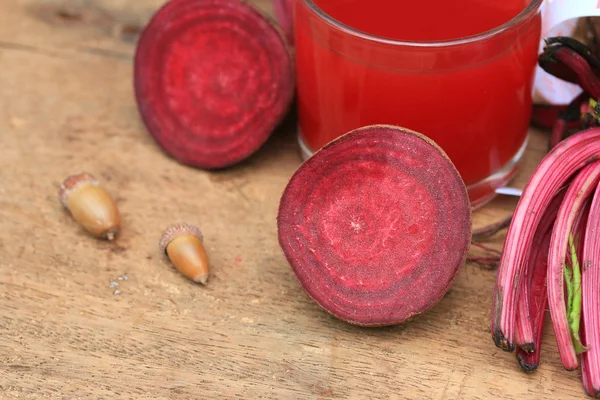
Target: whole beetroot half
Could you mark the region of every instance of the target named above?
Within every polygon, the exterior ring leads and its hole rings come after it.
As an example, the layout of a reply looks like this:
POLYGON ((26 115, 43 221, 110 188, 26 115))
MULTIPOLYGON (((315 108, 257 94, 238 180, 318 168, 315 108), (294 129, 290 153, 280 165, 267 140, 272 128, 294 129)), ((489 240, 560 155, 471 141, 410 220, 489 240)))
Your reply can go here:
POLYGON ((471 237, 471 209, 465 186, 459 174, 442 149, 429 139, 413 131, 389 125, 374 125, 355 130, 330 143, 301 165, 289 182, 281 198, 277 220, 279 243, 300 283, 312 299, 331 314, 350 323, 365 326, 380 326, 398 324, 426 311, 439 301, 450 287, 465 259, 471 237))
POLYGON ((267 139, 289 110, 294 94, 293 64, 285 40, 279 30, 256 8, 242 0, 172 0, 156 12, 141 34, 136 52, 134 66, 134 86, 139 112, 149 132, 163 150, 183 164, 208 169, 228 167, 243 160, 255 152, 267 139))

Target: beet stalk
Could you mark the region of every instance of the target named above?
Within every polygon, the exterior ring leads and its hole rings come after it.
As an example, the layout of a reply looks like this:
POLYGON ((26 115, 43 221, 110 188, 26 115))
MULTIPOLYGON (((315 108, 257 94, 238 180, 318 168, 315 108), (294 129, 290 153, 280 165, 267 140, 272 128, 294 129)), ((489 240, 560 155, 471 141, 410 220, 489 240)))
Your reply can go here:
MULTIPOLYGON (((533 338, 531 347, 521 346, 517 349, 516 357, 521 367, 525 372, 530 373, 537 369, 540 361, 541 349, 541 345, 547 302, 546 278, 547 270, 547 252, 549 248, 551 229, 548 228, 538 244, 533 247, 534 250, 531 255, 532 269, 530 273, 529 284, 529 308, 528 312, 532 322, 532 328, 533 338)), ((519 333, 519 328, 528 324, 519 323, 519 318, 524 316, 521 311, 517 315, 517 333, 519 333)))
POLYGON ((572 37, 564 36, 556 36, 545 39, 546 46, 552 47, 553 46, 558 48, 563 47, 568 48, 576 53, 585 59, 587 63, 591 66, 596 75, 600 75, 600 60, 588 46, 582 42, 572 37))
POLYGON ((408 129, 385 125, 373 125, 354 130, 329 143, 301 165, 291 178, 281 198, 277 219, 279 243, 299 282, 311 298, 330 314, 350 323, 365 326, 382 326, 402 323, 428 310, 441 299, 450 287, 465 259, 471 236, 471 207, 463 181, 444 151, 428 138, 408 129))
POLYGON ((586 391, 590 396, 599 397, 600 393, 600 187, 597 187, 592 200, 584 237, 582 280, 583 324, 582 334, 584 342, 589 349, 581 355, 583 381, 586 391))
MULTIPOLYGON (((533 106, 532 113, 531 124, 537 128, 546 129, 553 129, 557 120, 561 120, 564 122, 566 129, 570 130, 575 129, 579 130, 581 126, 578 110, 576 109, 572 112, 569 106, 571 104, 563 105, 535 104, 533 106)), ((587 102, 589 95, 584 92, 579 95, 585 97, 587 102)))
POLYGON ((534 104, 532 110, 531 124, 539 128, 547 129, 552 128, 555 122, 561 115, 567 109, 568 105, 560 105, 538 104, 534 104))
MULTIPOLYGON (((543 230, 536 231, 536 236, 543 236, 540 242, 533 246, 533 250, 530 261, 532 265, 529 280, 529 288, 528 295, 530 296, 528 301, 529 307, 528 313, 532 321, 533 344, 531 352, 529 347, 521 345, 517 350, 516 356, 522 369, 528 373, 533 372, 539 366, 541 351, 541 345, 547 302, 546 278, 547 270, 547 253, 550 243, 551 229, 547 229, 544 235, 539 235, 543 230)), ((517 338, 519 337, 520 327, 529 325, 518 320, 524 317, 521 310, 517 315, 517 338)), ((526 342, 526 338, 521 341, 526 342)), ((554 221, 554 215, 551 221, 554 221)))
POLYGON ((579 84, 585 92, 589 93, 593 98, 600 98, 600 62, 585 45, 571 38, 560 37, 557 37, 546 40, 547 44, 539 58, 539 63, 540 67, 550 74, 568 82, 579 84))
POLYGON ((275 26, 253 6, 242 0, 171 0, 156 12, 140 36, 134 60, 134 86, 139 113, 150 134, 164 151, 183 164, 208 169, 224 168, 244 160, 260 148, 289 111, 294 93, 294 77, 292 59, 285 40, 275 26))
POLYGON ((582 116, 581 109, 582 105, 587 103, 591 100, 589 94, 583 92, 570 102, 566 109, 555 121, 552 128, 552 132, 550 140, 550 146, 551 148, 555 146, 569 134, 571 130, 581 128, 582 122, 581 123, 582 116))
POLYGON ((483 241, 491 237, 497 233, 501 230, 507 228, 510 224, 513 216, 512 214, 499 221, 482 227, 477 229, 473 230, 472 235, 472 243, 483 241))
MULTIPOLYGON (((581 368, 582 380, 584 388, 587 394, 595 398, 600 398, 600 392, 593 386, 590 368, 589 366, 589 362, 586 358, 586 354, 589 352, 585 352, 580 355, 581 361, 581 368)), ((582 336, 584 341, 587 339, 584 332, 582 336)), ((582 326, 585 331, 585 321, 582 326)))
POLYGON ((546 280, 547 270, 548 252, 552 230, 560 205, 563 200, 566 191, 563 187, 553 199, 545 212, 535 233, 525 273, 526 283, 520 286, 520 291, 516 320, 517 328, 515 334, 515 340, 518 347, 517 357, 522 368, 527 372, 532 372, 539 363, 541 338, 547 302, 546 280), (529 356, 530 352, 535 354, 529 356))
MULTIPOLYGON (((548 256, 548 274, 547 279, 549 308, 560 357, 564 368, 568 370, 576 369, 578 365, 576 354, 577 350, 576 345, 579 340, 579 319, 581 300, 579 269, 576 258, 572 259, 572 273, 573 281, 566 287, 572 298, 571 304, 565 305, 564 290, 565 262, 569 245, 569 237, 572 233, 573 223, 578 215, 584 207, 586 198, 592 194, 600 179, 600 162, 593 162, 581 170, 570 185, 559 210, 552 234, 551 244, 548 256), (570 328, 577 329, 573 333, 570 328)), ((576 253, 573 245, 572 252, 576 253)))
POLYGON ((592 128, 580 132, 563 140, 544 157, 530 178, 516 207, 513 221, 508 230, 503 253, 498 271, 493 302, 492 335, 495 345, 506 351, 514 351, 515 322, 519 291, 519 284, 523 284, 524 267, 527 263, 534 235, 544 212, 557 191, 571 175, 584 166, 600 158, 600 128, 592 128))

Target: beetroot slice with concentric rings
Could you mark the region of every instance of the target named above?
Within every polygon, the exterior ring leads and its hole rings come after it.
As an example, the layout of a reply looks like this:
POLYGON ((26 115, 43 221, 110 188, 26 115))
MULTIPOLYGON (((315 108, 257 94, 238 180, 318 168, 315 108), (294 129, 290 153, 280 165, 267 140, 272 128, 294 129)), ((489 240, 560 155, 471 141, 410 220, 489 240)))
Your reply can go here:
POLYGON ((459 174, 443 150, 423 135, 403 128, 385 125, 372 125, 354 130, 328 144, 303 163, 290 180, 281 198, 277 219, 279 243, 300 283, 312 299, 332 315, 350 323, 365 326, 382 326, 402 323, 428 310, 445 295, 465 260, 471 237, 471 209, 466 188, 459 174))
POLYGON ((158 10, 143 30, 136 51, 134 67, 134 85, 139 112, 148 130, 158 144, 165 152, 184 164, 206 169, 224 168, 240 162, 258 150, 285 116, 290 108, 294 92, 294 80, 291 56, 281 33, 264 15, 251 5, 239 0, 172 0, 158 10))

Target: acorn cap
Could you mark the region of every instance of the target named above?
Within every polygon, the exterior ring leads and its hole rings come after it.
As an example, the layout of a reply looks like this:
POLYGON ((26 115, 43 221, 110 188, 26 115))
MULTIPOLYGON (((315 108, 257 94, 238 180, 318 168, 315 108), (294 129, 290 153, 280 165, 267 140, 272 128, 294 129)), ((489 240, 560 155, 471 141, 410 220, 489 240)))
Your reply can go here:
POLYGON ((196 237, 202 241, 203 241, 203 236, 200 230, 194 225, 186 223, 178 223, 170 226, 164 231, 160 238, 159 242, 159 246, 162 252, 166 253, 166 249, 169 243, 176 238, 180 236, 190 235, 196 237))
POLYGON ((83 172, 78 174, 69 176, 65 180, 61 185, 58 193, 61 203, 64 207, 68 207, 68 199, 71 193, 86 185, 99 185, 99 181, 91 173, 83 172))

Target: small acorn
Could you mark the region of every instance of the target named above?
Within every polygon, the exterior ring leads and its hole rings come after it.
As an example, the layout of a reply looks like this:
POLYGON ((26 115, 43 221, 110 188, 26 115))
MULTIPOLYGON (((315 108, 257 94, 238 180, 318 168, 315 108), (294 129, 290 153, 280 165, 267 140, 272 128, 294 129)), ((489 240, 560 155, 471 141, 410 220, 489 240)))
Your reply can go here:
POLYGON ((206 285, 209 277, 209 267, 208 258, 203 243, 203 237, 201 232, 195 225, 184 223, 178 223, 168 227, 160 237, 159 244, 161 251, 165 253, 176 268, 181 274, 195 282, 206 285))
POLYGON ((114 240, 120 229, 120 216, 116 205, 111 197, 99 184, 98 180, 90 173, 84 172, 79 174, 67 177, 59 189, 59 195, 62 205, 69 210, 74 219, 95 237, 108 240, 114 240))

